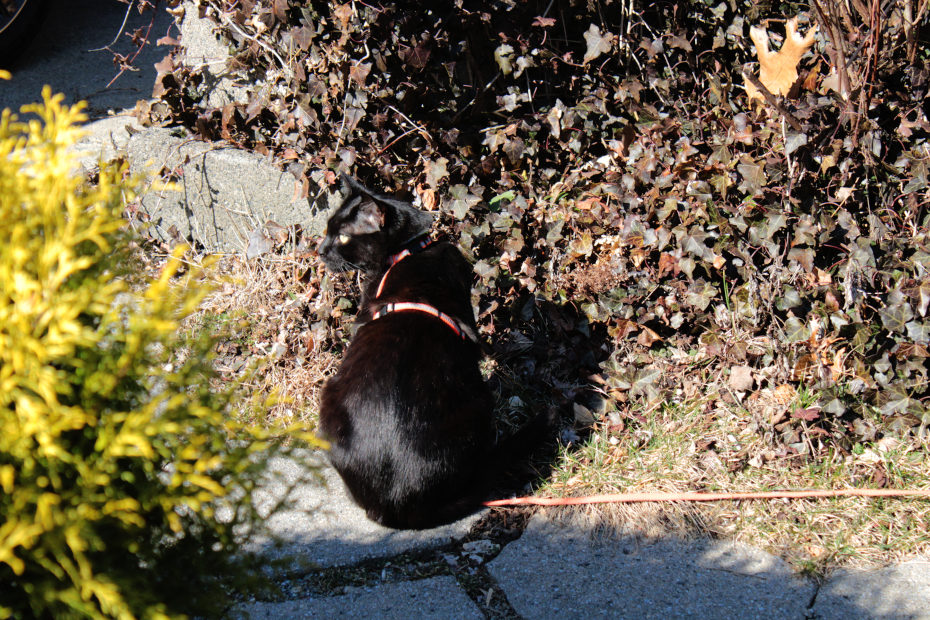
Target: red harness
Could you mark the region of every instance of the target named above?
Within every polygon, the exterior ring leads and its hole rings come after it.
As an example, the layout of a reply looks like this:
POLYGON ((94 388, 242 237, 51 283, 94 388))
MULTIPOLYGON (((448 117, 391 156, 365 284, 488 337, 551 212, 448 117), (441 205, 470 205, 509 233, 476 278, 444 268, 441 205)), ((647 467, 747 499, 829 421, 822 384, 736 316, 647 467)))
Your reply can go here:
POLYGON ((375 299, 381 296, 387 277, 391 269, 399 262, 403 259, 409 256, 414 252, 419 252, 437 242, 428 237, 424 237, 414 244, 412 248, 406 248, 396 254, 392 255, 389 259, 390 265, 383 275, 376 292, 375 299))
POLYGON ((373 315, 372 321, 392 312, 401 311, 416 311, 425 313, 440 319, 462 339, 466 338, 464 333, 457 324, 456 320, 452 317, 440 311, 433 306, 424 303, 408 302, 388 303, 380 310, 373 315))
MULTIPOLYGON (((433 306, 428 304, 415 302, 397 302, 386 304, 377 312, 373 316, 371 320, 375 320, 393 312, 404 311, 415 311, 425 313, 442 321, 463 340, 467 338, 465 331, 461 328, 458 321, 453 317, 442 312, 433 306)), ((389 273, 396 264, 413 253, 421 251, 437 241, 425 237, 408 248, 406 248, 390 257, 390 265, 382 277, 375 295, 375 299, 381 296, 389 273)))

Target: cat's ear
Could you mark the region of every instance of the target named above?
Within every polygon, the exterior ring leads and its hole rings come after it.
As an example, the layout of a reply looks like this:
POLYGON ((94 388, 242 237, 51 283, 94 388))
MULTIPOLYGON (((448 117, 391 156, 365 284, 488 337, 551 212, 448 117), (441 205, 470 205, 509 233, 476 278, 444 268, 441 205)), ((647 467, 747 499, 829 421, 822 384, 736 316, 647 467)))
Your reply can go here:
POLYGON ((341 186, 341 192, 345 197, 353 194, 364 194, 369 195, 372 193, 366 188, 355 178, 343 172, 340 176, 341 186))
POLYGON ((368 234, 378 232, 383 228, 385 220, 384 210, 378 202, 367 196, 358 207, 356 218, 356 223, 355 230, 357 234, 368 234))

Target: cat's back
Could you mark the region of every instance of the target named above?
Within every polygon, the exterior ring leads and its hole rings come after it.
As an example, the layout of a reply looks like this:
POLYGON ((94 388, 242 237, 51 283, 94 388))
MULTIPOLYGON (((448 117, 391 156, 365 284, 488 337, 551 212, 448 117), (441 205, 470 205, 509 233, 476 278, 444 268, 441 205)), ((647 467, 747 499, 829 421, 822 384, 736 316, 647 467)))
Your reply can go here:
POLYGON ((365 322, 359 327, 346 352, 339 371, 325 386, 321 418, 328 418, 331 427, 346 426, 345 421, 340 424, 332 418, 347 417, 354 432, 382 432, 388 426, 400 436, 415 435, 434 441, 452 430, 472 436, 490 426, 493 401, 479 371, 480 350, 475 338, 475 322, 470 300, 471 268, 453 244, 441 243, 419 254, 406 258, 391 269, 379 295, 371 294, 358 315, 365 322), (447 321, 422 310, 400 310, 385 312, 377 318, 378 313, 401 304, 424 304, 439 311, 447 321))

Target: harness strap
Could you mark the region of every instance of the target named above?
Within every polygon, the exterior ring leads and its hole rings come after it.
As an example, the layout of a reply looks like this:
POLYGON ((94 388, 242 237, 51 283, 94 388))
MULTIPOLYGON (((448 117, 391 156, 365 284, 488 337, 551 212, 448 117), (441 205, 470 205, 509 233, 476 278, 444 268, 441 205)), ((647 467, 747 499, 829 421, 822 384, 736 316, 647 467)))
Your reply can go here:
MULTIPOLYGON (((463 340, 470 339, 477 342, 477 337, 470 328, 461 324, 453 317, 442 312, 433 306, 428 304, 416 302, 396 302, 387 304, 371 317, 373 321, 390 313, 400 311, 415 311, 427 314, 441 320, 463 340)), ((381 296, 389 273, 394 266, 405 258, 428 247, 437 242, 425 234, 411 242, 403 249, 389 258, 389 266, 382 277, 375 295, 375 299, 381 296)))
POLYGON ((413 253, 418 252, 437 242, 435 240, 430 238, 428 234, 424 234, 410 242, 399 252, 389 257, 390 267, 413 253))
POLYGON ((465 340, 467 337, 454 318, 442 312, 433 306, 427 304, 414 302, 399 302, 386 304, 378 312, 373 315, 372 320, 375 320, 390 313, 400 311, 416 311, 428 314, 441 320, 461 338, 465 340))
POLYGON ((426 235, 424 235, 414 240, 410 245, 399 252, 389 257, 389 266, 382 277, 376 292, 375 298, 380 297, 390 271, 396 264, 413 253, 421 251, 426 248, 437 242, 426 235))

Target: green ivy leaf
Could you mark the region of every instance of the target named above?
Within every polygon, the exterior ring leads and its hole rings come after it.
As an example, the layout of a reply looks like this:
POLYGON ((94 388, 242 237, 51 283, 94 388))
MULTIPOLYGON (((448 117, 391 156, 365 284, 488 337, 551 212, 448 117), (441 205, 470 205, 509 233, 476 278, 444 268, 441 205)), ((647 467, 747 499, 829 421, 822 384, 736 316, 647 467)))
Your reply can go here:
POLYGON ((776 303, 776 308, 783 311, 799 306, 802 302, 799 292, 793 287, 785 286, 782 291, 782 295, 776 303))
POLYGON ((882 393, 882 399, 884 402, 881 407, 881 411, 883 415, 888 416, 898 413, 902 413, 906 412, 911 404, 912 400, 906 389, 901 384, 891 384, 882 393))
POLYGON ((489 202, 490 206, 495 206, 503 200, 511 201, 515 199, 516 194, 513 190, 509 190, 492 198, 489 202))
POLYGON ((810 328, 802 321, 797 317, 789 317, 785 324, 783 329, 787 342, 792 343, 809 340, 811 333, 810 328))
POLYGON ((752 196, 760 192, 766 181, 766 177, 763 166, 751 160, 748 156, 744 156, 741 161, 737 166, 737 170, 743 178, 743 182, 740 184, 739 189, 748 195, 752 196))
MULTIPOLYGON (((481 201, 481 198, 471 193, 468 187, 462 184, 458 184, 450 187, 448 193, 448 197, 443 200, 442 204, 445 210, 449 211, 458 220, 463 220, 470 209, 481 201)), ((442 167, 445 168, 445 163, 442 167)))
POLYGON ((884 327, 891 331, 902 333, 905 331, 907 322, 913 318, 913 312, 909 304, 905 302, 900 302, 878 310, 884 327))
POLYGON ((662 371, 657 367, 652 366, 636 370, 630 391, 634 394, 646 394, 653 391, 654 385, 662 375, 662 371))
POLYGON ((552 246, 562 239, 562 231, 565 221, 561 219, 551 226, 547 232, 545 238, 547 245, 552 246))
POLYGON ((911 321, 906 324, 907 334, 908 338, 914 342, 920 344, 926 344, 930 343, 930 324, 923 322, 911 321))

